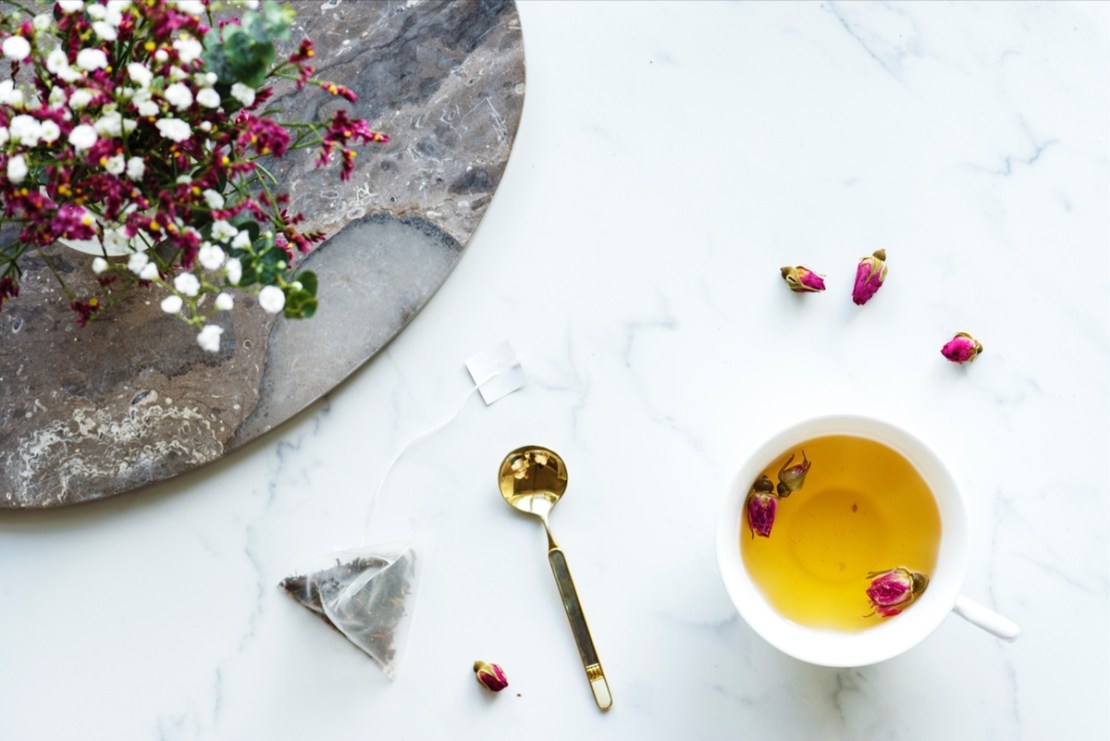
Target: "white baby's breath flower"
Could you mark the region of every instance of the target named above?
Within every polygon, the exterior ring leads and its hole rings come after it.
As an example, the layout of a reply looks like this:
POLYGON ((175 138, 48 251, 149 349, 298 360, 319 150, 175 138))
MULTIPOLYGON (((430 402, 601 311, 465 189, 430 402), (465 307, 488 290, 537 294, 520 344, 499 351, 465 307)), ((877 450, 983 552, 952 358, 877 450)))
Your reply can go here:
MULTIPOLYGON (((115 41, 118 35, 116 27, 105 21, 97 21, 92 24, 93 30, 98 37, 106 41, 115 41)), ((92 6, 95 7, 103 7, 101 6, 92 6)))
POLYGON ((57 140, 61 134, 61 129, 53 120, 43 120, 40 125, 40 139, 44 142, 50 144, 57 140))
POLYGON ((106 13, 105 20, 110 23, 117 26, 121 24, 123 19, 122 13, 131 7, 131 0, 108 0, 106 7, 106 13))
POLYGON ((218 192, 211 189, 205 189, 202 194, 207 204, 210 209, 222 209, 225 204, 225 198, 218 192))
POLYGON ((220 339, 223 332, 222 328, 218 326, 209 324, 204 326, 197 336, 197 342, 203 350, 214 353, 219 351, 220 339))
POLYGON ((177 275, 174 279, 174 287, 181 293, 190 297, 194 297, 198 294, 200 287, 200 283, 196 276, 190 272, 184 272, 177 275))
POLYGON ((8 160, 6 173, 9 181, 14 184, 22 183, 28 174, 28 169, 23 155, 15 155, 8 160))
POLYGON ((231 247, 239 249, 243 249, 250 245, 251 240, 249 232, 242 230, 235 237, 231 243, 231 247))
POLYGON ((0 48, 4 56, 8 59, 15 61, 21 61, 27 58, 31 52, 31 46, 27 39, 21 36, 13 35, 4 40, 0 48))
POLYGON ((219 106, 221 101, 219 94, 213 88, 207 87, 199 90, 196 96, 197 103, 207 108, 215 108, 219 106))
POLYGON ((113 112, 104 113, 94 124, 94 129, 98 135, 105 137, 118 137, 122 134, 123 128, 123 120, 121 115, 117 112, 113 112))
POLYGON ((168 52, 163 49, 158 49, 155 54, 155 59, 159 62, 166 62, 169 58, 168 52))
POLYGON ((35 31, 40 33, 49 30, 53 24, 53 19, 51 15, 46 13, 36 15, 32 20, 32 26, 35 31))
POLYGON ((0 82, 0 105, 6 104, 14 107, 18 107, 22 106, 24 99, 22 91, 14 86, 13 81, 11 79, 0 82))
POLYGON ((168 75, 167 75, 171 82, 178 82, 188 78, 188 73, 180 67, 176 66, 172 66, 168 71, 168 75))
MULTIPOLYGON (((202 121, 198 126, 199 129, 207 133, 211 131, 212 125, 210 121, 202 121)), ((206 141, 206 146, 209 152, 213 148, 213 144, 210 140, 206 141)))
POLYGON ((156 263, 150 262, 142 268, 138 275, 140 279, 150 281, 154 280, 159 277, 159 273, 156 263))
POLYGON ((220 311, 229 311, 233 309, 234 304, 233 297, 229 294, 225 292, 221 292, 216 298, 214 304, 216 309, 220 311))
POLYGON ((133 62, 128 64, 127 68, 128 74, 133 82, 141 88, 145 88, 149 87, 153 79, 153 74, 147 66, 138 62, 133 62))
POLYGON ((220 242, 227 242, 239 233, 238 229, 225 220, 220 219, 214 222, 211 232, 212 238, 220 242))
POLYGON ((277 286, 268 285, 262 288, 258 295, 259 306, 268 313, 272 314, 276 314, 282 311, 285 303, 285 296, 283 291, 277 286))
POLYGON ((232 96, 237 100, 245 107, 249 107, 254 103, 256 95, 254 89, 240 82, 236 82, 232 86, 230 91, 232 96))
POLYGON ((195 16, 199 16, 203 15, 205 11, 205 4, 199 0, 170 0, 170 4, 177 10, 182 13, 195 16))
POLYGON ((229 284, 234 285, 238 285, 242 276, 242 267, 241 262, 238 258, 232 257, 227 260, 225 266, 225 270, 229 284))
POLYGON ((150 99, 146 99, 138 103, 136 106, 137 111, 140 116, 149 118, 157 116, 161 111, 157 103, 150 99))
POLYGON ((193 96, 191 91, 185 84, 178 82, 167 87, 164 92, 164 96, 168 102, 179 110, 184 110, 193 104, 193 96))
POLYGON ((108 269, 108 262, 103 257, 97 256, 92 260, 92 269, 95 274, 101 274, 108 269))
POLYGON ((124 134, 129 134, 134 131, 137 126, 137 122, 133 119, 124 118, 122 121, 122 126, 124 134))
POLYGON ((202 245, 198 251, 198 260, 204 268, 210 271, 214 271, 220 268, 224 261, 225 257, 224 251, 218 246, 207 242, 202 245))
POLYGON ((130 246, 131 239, 127 236, 125 228, 121 227, 113 229, 105 229, 102 241, 105 248, 110 253, 124 253, 130 246))
POLYGON ((36 145, 41 137, 42 130, 40 122, 33 117, 25 114, 21 114, 12 118, 9 124, 9 132, 12 139, 17 143, 28 147, 32 147, 36 145))
POLYGON ((188 37, 176 39, 173 43, 173 48, 177 51, 179 60, 183 64, 187 65, 200 57, 203 50, 201 43, 195 39, 188 37))
POLYGON ((5 126, 0 126, 0 147, 2 147, 10 140, 10 135, 8 130, 5 126))
POLYGON ((86 11, 89 17, 95 20, 103 20, 106 14, 106 10, 105 6, 98 4, 91 4, 87 6, 86 11))
POLYGON ((146 267, 149 262, 149 256, 144 252, 136 252, 130 255, 127 266, 129 270, 137 275, 146 267))
POLYGON ((105 165, 105 170, 111 174, 117 176, 121 174, 125 171, 126 165, 125 159, 122 154, 118 154, 111 157, 109 157, 105 165))
POLYGON ((54 86, 49 94, 48 101, 51 107, 58 107, 66 102, 66 89, 62 86, 54 86))
POLYGON ((129 179, 134 180, 138 180, 142 178, 145 173, 145 161, 140 157, 135 156, 128 159, 127 163, 126 174, 129 179))
POLYGON ((69 14, 83 10, 85 6, 84 0, 58 0, 58 5, 63 13, 69 14))
POLYGON ((164 118, 159 120, 155 124, 162 136, 179 143, 188 140, 192 135, 191 127, 184 121, 174 118, 164 118))
POLYGON ((91 102, 94 96, 94 91, 86 88, 81 88, 74 91, 69 98, 69 107, 73 110, 79 110, 88 106, 91 102))
POLYGON ((108 60, 106 55, 102 50, 93 48, 84 48, 79 51, 77 56, 76 63, 77 67, 89 71, 106 68, 108 65, 108 60))
POLYGON ((170 314, 176 314, 180 312, 183 306, 183 300, 180 296, 174 295, 170 295, 161 301, 161 307, 164 312, 170 314))
POLYGON ((70 66, 66 53, 60 47, 56 47, 48 53, 46 60, 46 67, 52 74, 68 82, 79 79, 81 75, 70 66))
POLYGON ((218 75, 212 72, 205 72, 203 73, 197 73, 193 75, 194 83, 200 88, 213 87, 218 81, 218 75))
POLYGON ((85 124, 80 124, 71 131, 68 140, 70 144, 74 146, 75 150, 82 151, 91 147, 96 143, 98 136, 95 130, 92 126, 85 124))
POLYGON ((190 175, 186 174, 183 174, 178 176, 175 180, 176 184, 186 185, 191 183, 192 179, 190 175))

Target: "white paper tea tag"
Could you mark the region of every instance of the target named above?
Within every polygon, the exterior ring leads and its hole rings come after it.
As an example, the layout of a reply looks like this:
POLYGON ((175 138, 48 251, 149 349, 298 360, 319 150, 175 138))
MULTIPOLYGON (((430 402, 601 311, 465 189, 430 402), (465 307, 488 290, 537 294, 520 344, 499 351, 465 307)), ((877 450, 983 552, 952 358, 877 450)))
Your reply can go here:
POLYGON ((474 356, 466 361, 466 366, 484 401, 487 406, 515 391, 525 386, 526 378, 519 358, 508 341, 504 341, 494 347, 474 356))

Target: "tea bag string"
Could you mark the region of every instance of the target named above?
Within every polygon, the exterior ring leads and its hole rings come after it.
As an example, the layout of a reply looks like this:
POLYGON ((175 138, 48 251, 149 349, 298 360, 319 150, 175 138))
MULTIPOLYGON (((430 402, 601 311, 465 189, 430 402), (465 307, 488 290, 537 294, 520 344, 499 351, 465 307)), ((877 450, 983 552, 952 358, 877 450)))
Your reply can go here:
POLYGON ((476 392, 480 392, 487 406, 523 387, 527 381, 520 360, 509 341, 503 341, 497 345, 466 360, 466 366, 473 384, 452 415, 408 441, 396 454, 388 466, 368 503, 362 531, 361 544, 366 543, 376 503, 397 463, 412 447, 446 427, 461 415, 470 399, 476 392))
POLYGON ((391 460, 369 500, 362 530, 361 544, 366 545, 376 503, 394 469, 403 456, 407 454, 412 447, 447 427, 461 415, 470 399, 480 390, 480 384, 471 387, 457 407, 455 412, 432 427, 423 431, 404 444, 391 460))

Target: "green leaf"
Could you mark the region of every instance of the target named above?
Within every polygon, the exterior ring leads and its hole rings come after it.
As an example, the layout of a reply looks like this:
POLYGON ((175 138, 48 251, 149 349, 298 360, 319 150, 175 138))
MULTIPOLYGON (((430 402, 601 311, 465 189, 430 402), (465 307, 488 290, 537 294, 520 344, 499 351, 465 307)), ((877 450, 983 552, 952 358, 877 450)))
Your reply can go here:
POLYGON ((227 26, 224 30, 223 50, 231 73, 237 81, 256 89, 265 81, 269 68, 275 57, 275 49, 273 43, 267 39, 254 37, 243 28, 235 26, 227 26))
POLYGON ((301 283, 305 292, 314 297, 317 295, 318 279, 315 273, 311 271, 304 271, 297 276, 297 280, 301 283))

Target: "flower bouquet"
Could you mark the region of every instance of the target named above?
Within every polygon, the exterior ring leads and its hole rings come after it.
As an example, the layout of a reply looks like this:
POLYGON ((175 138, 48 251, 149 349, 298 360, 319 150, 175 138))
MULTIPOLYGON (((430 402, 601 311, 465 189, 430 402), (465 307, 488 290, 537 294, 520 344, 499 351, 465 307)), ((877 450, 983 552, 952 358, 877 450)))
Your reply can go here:
POLYGON ((305 216, 294 212, 266 163, 296 149, 317 148, 319 167, 339 156, 344 181, 354 168, 355 144, 389 141, 340 107, 327 121, 286 122, 266 106, 277 80, 289 80, 299 89, 312 84, 353 103, 356 97, 347 87, 314 79, 312 40, 304 39, 288 57, 278 58, 275 45, 290 38, 294 11, 272 0, 218 4, 206 0, 60 0, 55 3, 7 2, 0 20, 0 52, 12 74, 0 82, 0 228, 19 230, 16 239, 0 244, 0 306, 18 296, 22 257, 32 252, 45 262, 61 285, 82 326, 135 288, 159 290, 161 309, 196 327, 199 346, 218 352, 222 328, 212 321, 214 314, 232 309, 237 292, 254 292, 263 311, 292 318, 312 317, 317 305, 316 275, 296 269, 295 258, 326 237, 321 231, 300 231, 305 216), (89 255, 87 266, 97 275, 93 295, 76 295, 42 249, 59 241, 89 255), (226 9, 242 14, 217 21, 216 12, 226 9))

